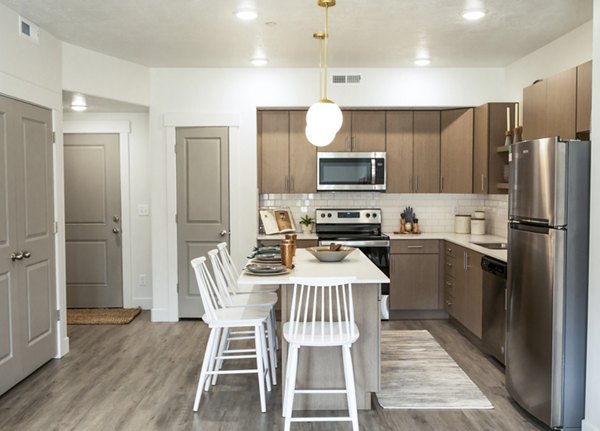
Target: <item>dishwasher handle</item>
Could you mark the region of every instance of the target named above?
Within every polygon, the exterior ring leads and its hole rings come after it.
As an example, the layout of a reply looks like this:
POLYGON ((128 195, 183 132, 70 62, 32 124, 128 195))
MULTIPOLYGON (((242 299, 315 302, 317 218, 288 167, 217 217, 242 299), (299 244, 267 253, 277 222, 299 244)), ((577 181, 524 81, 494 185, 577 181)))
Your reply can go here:
POLYGON ((497 277, 501 278, 505 280, 507 279, 507 263, 487 256, 483 256, 481 260, 481 267, 484 272, 488 272, 497 277))

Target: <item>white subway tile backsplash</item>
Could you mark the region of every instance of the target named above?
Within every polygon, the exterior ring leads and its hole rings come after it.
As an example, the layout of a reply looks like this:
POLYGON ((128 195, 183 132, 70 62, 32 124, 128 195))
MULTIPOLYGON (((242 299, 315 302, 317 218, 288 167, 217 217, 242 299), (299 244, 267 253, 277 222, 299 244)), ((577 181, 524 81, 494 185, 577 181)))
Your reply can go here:
POLYGON ((400 216, 406 206, 412 207, 418 219, 421 230, 425 232, 452 232, 454 228, 454 214, 470 214, 477 210, 485 210, 486 232, 503 237, 507 237, 508 200, 507 195, 434 194, 404 194, 359 192, 341 193, 326 192, 326 193, 292 194, 271 194, 259 195, 259 206, 264 207, 290 207, 296 225, 302 216, 308 214, 314 216, 315 209, 325 207, 374 208, 381 208, 383 213, 382 227, 384 231, 389 232, 398 231, 400 216))

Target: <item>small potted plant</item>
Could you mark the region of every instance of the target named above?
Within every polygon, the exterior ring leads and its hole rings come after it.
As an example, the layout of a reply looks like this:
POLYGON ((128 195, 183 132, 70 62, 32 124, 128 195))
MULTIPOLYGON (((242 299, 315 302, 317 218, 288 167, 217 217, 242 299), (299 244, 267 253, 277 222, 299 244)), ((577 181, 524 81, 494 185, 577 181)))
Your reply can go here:
POLYGON ((300 220, 301 227, 302 229, 302 233, 307 234, 311 233, 312 231, 312 225, 314 224, 314 220, 311 216, 307 215, 304 215, 300 220))

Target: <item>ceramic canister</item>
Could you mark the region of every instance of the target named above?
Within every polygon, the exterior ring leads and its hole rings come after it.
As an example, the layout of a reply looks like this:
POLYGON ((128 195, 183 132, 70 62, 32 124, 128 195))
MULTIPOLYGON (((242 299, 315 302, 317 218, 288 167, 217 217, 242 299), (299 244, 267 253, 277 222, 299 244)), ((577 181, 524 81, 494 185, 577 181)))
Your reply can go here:
POLYGON ((484 211, 480 210, 475 210, 472 216, 473 219, 483 219, 485 218, 485 214, 484 211))
POLYGON ((456 215, 455 216, 455 233, 467 234, 470 233, 470 228, 471 216, 462 214, 462 215, 458 214, 456 215))
POLYGON ((471 234, 474 235, 484 235, 485 233, 485 219, 481 219, 477 218, 478 219, 471 219, 471 234))

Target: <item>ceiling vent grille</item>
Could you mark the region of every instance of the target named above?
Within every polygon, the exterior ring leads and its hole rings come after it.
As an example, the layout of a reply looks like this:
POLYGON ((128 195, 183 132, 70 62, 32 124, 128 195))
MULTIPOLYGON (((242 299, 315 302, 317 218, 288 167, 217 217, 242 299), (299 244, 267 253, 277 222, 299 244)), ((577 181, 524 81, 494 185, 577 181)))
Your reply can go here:
POLYGON ((332 84, 337 85, 342 85, 359 84, 361 83, 362 75, 358 74, 355 74, 351 75, 332 75, 331 82, 332 84))
POLYGON ((20 35, 36 42, 40 41, 39 40, 39 27, 38 27, 29 21, 22 17, 19 17, 19 33, 20 35))

